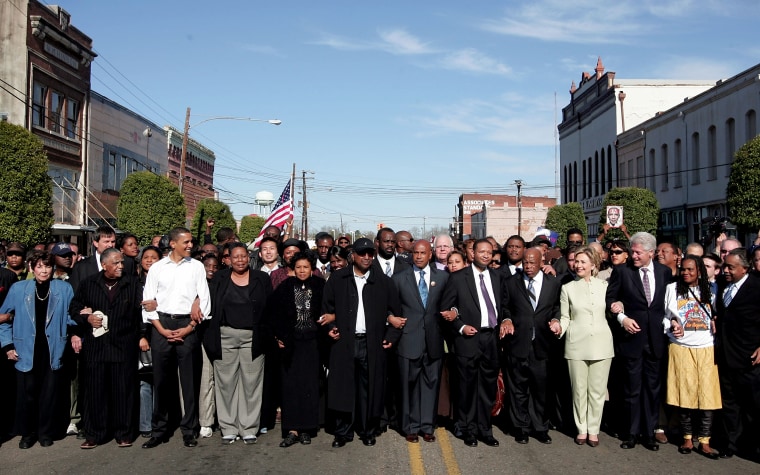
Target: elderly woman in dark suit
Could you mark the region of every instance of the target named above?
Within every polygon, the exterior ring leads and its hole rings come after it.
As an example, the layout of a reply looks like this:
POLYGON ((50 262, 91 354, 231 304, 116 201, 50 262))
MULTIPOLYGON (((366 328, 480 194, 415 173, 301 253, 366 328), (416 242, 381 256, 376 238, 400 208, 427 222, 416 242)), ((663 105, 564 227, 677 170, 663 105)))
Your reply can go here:
POLYGON ((239 435, 247 445, 255 443, 260 421, 264 367, 265 358, 262 346, 268 338, 266 328, 262 323, 265 306, 272 292, 271 280, 267 274, 250 268, 248 252, 244 244, 236 242, 229 244, 231 266, 216 272, 209 286, 213 316, 205 333, 203 343, 209 359, 214 362, 214 373, 217 416, 222 435, 222 444, 232 444, 239 435))
POLYGON ((15 313, 15 318, 0 325, 0 344, 8 359, 14 361, 17 374, 17 424, 21 439, 18 446, 22 449, 28 449, 39 439, 41 446, 48 447, 53 444, 53 439, 56 434, 54 424, 56 404, 68 389, 64 389, 60 383, 63 352, 67 341, 68 326, 76 325, 67 312, 74 293, 66 281, 51 280, 53 273, 52 257, 48 252, 33 251, 28 263, 35 278, 21 281, 12 286, 0 310, 0 314, 15 313))
POLYGON ((319 380, 320 364, 318 338, 320 313, 325 280, 312 275, 316 258, 309 252, 295 254, 289 264, 295 275, 285 280, 275 291, 268 304, 267 314, 271 322, 281 355, 282 411, 283 440, 280 447, 289 447, 297 442, 309 445, 311 435, 317 431, 319 426, 319 380))

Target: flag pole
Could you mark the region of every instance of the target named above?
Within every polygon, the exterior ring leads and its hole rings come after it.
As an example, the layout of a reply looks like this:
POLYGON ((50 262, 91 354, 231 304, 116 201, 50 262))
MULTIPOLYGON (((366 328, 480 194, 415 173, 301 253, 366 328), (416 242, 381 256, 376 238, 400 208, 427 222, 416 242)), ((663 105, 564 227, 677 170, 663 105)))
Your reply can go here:
MULTIPOLYGON (((290 197, 292 205, 292 209, 295 210, 294 193, 294 181, 295 179, 296 165, 294 161, 293 165, 291 177, 290 182, 290 197)), ((294 239, 296 237, 291 228, 290 231, 291 235, 294 239)), ((293 223, 294 221, 295 214, 293 210, 293 223)), ((292 229, 293 225, 291 222, 290 226, 292 229)))

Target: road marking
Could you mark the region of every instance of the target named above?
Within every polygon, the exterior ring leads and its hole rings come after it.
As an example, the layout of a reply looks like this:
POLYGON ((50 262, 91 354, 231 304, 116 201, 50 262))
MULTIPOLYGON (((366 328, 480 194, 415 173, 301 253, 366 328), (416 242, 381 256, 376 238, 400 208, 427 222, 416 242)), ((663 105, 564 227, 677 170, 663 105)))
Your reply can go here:
POLYGON ((422 456, 422 452, 420 447, 421 443, 412 443, 406 442, 409 454, 411 473, 411 475, 424 475, 425 473, 424 461, 422 456))
POLYGON ((451 445, 448 433, 445 428, 439 427, 436 431, 436 437, 440 444, 444 462, 446 466, 448 475, 461 475, 461 471, 455 458, 452 445, 451 445))

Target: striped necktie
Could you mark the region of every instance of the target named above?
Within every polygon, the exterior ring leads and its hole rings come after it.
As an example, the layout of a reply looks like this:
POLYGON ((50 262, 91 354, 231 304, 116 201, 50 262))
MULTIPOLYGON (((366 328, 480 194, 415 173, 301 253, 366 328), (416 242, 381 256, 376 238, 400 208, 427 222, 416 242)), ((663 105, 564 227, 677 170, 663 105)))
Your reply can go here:
POLYGON ((420 269, 419 274, 419 282, 418 287, 423 306, 427 306, 428 290, 424 277, 425 275, 425 271, 420 269))
POLYGON ((731 302, 733 298, 733 294, 735 286, 735 284, 731 283, 726 289, 723 297, 724 307, 728 307, 731 302))
POLYGON ((385 272, 386 276, 391 277, 392 275, 392 270, 389 261, 386 261, 386 267, 385 272))

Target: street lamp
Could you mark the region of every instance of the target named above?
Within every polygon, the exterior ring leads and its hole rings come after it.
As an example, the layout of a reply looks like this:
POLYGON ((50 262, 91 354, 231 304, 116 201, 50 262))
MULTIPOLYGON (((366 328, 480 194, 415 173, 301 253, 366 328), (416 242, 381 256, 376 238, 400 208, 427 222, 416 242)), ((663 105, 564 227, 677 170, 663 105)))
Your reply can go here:
POLYGON ((148 167, 149 157, 149 149, 150 137, 151 139, 153 133, 151 128, 149 125, 142 133, 145 138, 146 136, 146 167, 148 167))
POLYGON ((518 220, 517 235, 521 237, 522 215, 522 210, 521 191, 521 187, 523 183, 521 179, 517 179, 514 183, 516 184, 517 188, 517 198, 518 216, 518 220))
MULTIPOLYGON (((187 107, 182 146, 181 157, 179 180, 179 190, 182 194, 185 173, 187 148, 189 131, 191 127, 190 122, 190 116, 191 108, 187 107)), ((257 122, 264 122, 273 125, 281 125, 282 121, 277 119, 257 119, 245 117, 218 116, 205 119, 193 125, 195 127, 206 122, 217 120, 235 120, 257 122)))

